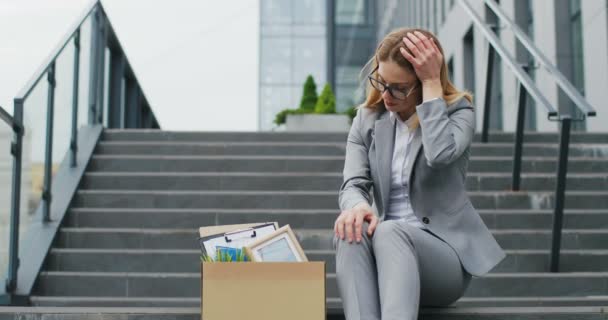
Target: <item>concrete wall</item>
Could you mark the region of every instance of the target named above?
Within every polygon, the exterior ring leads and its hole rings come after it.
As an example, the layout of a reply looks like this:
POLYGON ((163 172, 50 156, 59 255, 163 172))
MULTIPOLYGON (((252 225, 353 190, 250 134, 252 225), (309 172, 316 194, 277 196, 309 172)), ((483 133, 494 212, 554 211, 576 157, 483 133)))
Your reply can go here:
MULTIPOLYGON (((608 127, 602 124, 608 121, 608 111, 605 103, 608 99, 608 21, 606 0, 581 0, 583 35, 585 91, 588 102, 597 110, 598 116, 587 121, 586 131, 607 131, 608 127)), ((464 38, 472 23, 468 16, 459 5, 455 4, 451 11, 448 7, 444 24, 439 23, 437 34, 444 48, 447 59, 453 58, 454 64, 453 78, 456 85, 460 88, 476 91, 475 104, 478 109, 477 116, 477 127, 481 129, 483 114, 484 88, 488 45, 476 27, 474 31, 475 88, 467 88, 465 84, 465 73, 464 38)), ((561 62, 560 66, 566 70, 571 66, 563 65, 567 58, 566 45, 563 38, 559 38, 562 34, 557 31, 565 27, 561 19, 557 19, 558 14, 567 10, 561 0, 532 1, 534 38, 535 43, 552 63, 557 64, 559 57, 561 62)), ((502 126, 505 131, 515 131, 517 103, 517 82, 512 72, 503 64, 502 73, 502 126)), ((549 73, 543 69, 537 69, 535 82, 550 103, 556 107, 560 101, 558 88, 549 73)), ((536 127, 538 131, 554 131, 558 128, 555 122, 548 121, 543 107, 537 104, 536 127)), ((507 29, 501 29, 501 41, 512 56, 517 56, 516 42, 512 32, 507 29)), ((501 7, 511 17, 515 16, 517 0, 501 0, 501 7)), ((469 0, 480 17, 485 18, 483 0, 469 0)), ((407 21, 402 21, 402 25, 412 25, 407 21)), ((424 20, 420 25, 427 26, 424 20)))
POLYGON ((585 66, 585 71, 586 97, 590 104, 596 108, 598 112, 598 117, 589 119, 587 123, 588 131, 604 131, 608 130, 607 122, 608 118, 608 107, 607 107, 608 95, 608 1, 602 0, 585 0, 581 1, 584 39, 583 40, 583 50, 585 66))

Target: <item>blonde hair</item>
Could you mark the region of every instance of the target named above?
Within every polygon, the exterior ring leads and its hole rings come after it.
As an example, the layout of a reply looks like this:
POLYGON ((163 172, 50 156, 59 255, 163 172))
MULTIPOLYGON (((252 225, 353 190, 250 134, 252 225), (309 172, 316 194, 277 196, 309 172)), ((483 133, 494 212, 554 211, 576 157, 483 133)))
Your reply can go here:
MULTIPOLYGON (((432 38, 443 56, 444 54, 442 47, 435 35, 428 31, 423 29, 413 28, 400 28, 394 30, 384 37, 378 46, 374 55, 366 64, 362 70, 360 75, 360 79, 367 82, 366 90, 367 94, 365 101, 357 108, 365 107, 377 110, 384 107, 382 93, 376 89, 367 81, 367 77, 373 70, 377 70, 379 62, 391 61, 411 72, 415 74, 413 66, 400 52, 401 47, 405 48, 411 55, 412 53, 404 44, 402 40, 408 32, 419 31, 427 37, 432 38)), ((472 104, 472 94, 467 91, 461 91, 457 89, 449 79, 448 74, 447 65, 444 59, 440 72, 440 80, 443 91, 443 97, 448 105, 464 97, 472 104)), ((418 116, 414 113, 412 116, 412 130, 417 128, 419 124, 418 116)), ((420 98, 417 104, 423 103, 420 98)))

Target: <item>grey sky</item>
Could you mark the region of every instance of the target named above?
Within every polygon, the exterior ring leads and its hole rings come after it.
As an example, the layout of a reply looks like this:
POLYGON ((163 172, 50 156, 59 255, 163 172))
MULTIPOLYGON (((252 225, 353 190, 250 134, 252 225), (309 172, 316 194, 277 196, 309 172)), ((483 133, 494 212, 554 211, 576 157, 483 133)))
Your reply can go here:
MULTIPOLYGON (((259 0, 224 0, 220 1, 202 0, 102 0, 105 8, 139 80, 163 129, 170 130, 209 131, 219 130, 236 131, 256 131, 257 122, 258 84, 259 0)), ((12 99, 58 42, 90 0, 0 0, 0 105, 12 113, 12 99)), ((41 137, 44 133, 45 95, 44 88, 34 95, 26 113, 27 124, 41 137)), ((69 122, 58 119, 69 117, 67 102, 58 104, 55 117, 60 128, 69 122)), ((33 160, 40 158, 38 150, 43 146, 33 141, 33 160)), ((70 75, 64 82, 71 83, 70 75)))

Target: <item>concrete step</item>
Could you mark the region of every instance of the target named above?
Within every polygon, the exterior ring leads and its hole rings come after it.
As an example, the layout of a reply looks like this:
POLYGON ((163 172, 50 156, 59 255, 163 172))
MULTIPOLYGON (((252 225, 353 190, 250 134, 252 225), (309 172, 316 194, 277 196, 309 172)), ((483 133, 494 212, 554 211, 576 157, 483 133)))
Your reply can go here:
MULTIPOLYGON (((492 190, 512 190, 512 173, 468 173, 466 184, 467 190, 489 191, 492 190)), ((608 174, 599 172, 595 173, 579 173, 569 172, 566 181, 567 190, 575 191, 592 190, 608 190, 608 174)), ((557 182, 556 173, 521 173, 520 190, 533 191, 550 191, 554 192, 557 182)))
MULTIPOLYGON (((106 142, 102 141, 96 146, 95 154, 102 155, 226 155, 243 156, 247 155, 306 156, 344 156, 346 144, 346 140, 339 142, 301 142, 295 141, 273 142, 200 142, 178 141, 112 141, 106 142)), ((602 145, 597 145, 599 149, 602 145)))
MULTIPOLYGON (((36 295, 54 296, 89 296, 142 297, 200 297, 200 272, 194 273, 135 273, 113 272, 45 272, 40 273, 36 290, 36 295)), ((608 273, 492 273, 482 278, 474 278, 465 293, 465 297, 548 297, 571 296, 604 295, 608 289, 608 273)), ((326 293, 327 297, 339 297, 334 273, 327 273, 326 293)))
POLYGON ((347 133, 309 133, 287 132, 222 132, 178 131, 168 131, 141 129, 120 130, 112 129, 105 129, 101 137, 101 141, 150 141, 205 142, 342 142, 346 142, 347 137, 347 133))
MULTIPOLYGON (((62 228, 59 233, 54 248, 124 249, 199 249, 197 239, 197 232, 194 228, 184 229, 139 229, 117 228, 62 228)), ((551 230, 511 230, 492 230, 493 234, 504 250, 548 250, 551 246, 551 230)), ((608 249, 608 230, 603 229, 595 230, 580 230, 564 229, 562 236, 562 249, 566 250, 595 249, 608 249)), ((295 229, 296 234, 303 248, 307 250, 333 250, 333 229, 309 229, 305 230, 295 229)))
MULTIPOLYGON (((45 271, 95 272, 167 272, 176 273, 180 272, 193 273, 200 271, 199 259, 201 254, 200 250, 184 250, 170 249, 166 250, 124 249, 52 249, 47 259, 45 271)), ((550 250, 508 250, 506 259, 493 269, 492 273, 517 272, 545 272, 549 270, 550 259, 550 250)), ((608 270, 608 250, 563 250, 560 256, 560 272, 599 272, 608 270)), ((327 272, 335 272, 335 250, 307 250, 306 255, 310 261, 325 261, 327 272)))
POLYGON ((32 306, 45 307, 67 307, 71 308, 78 307, 115 308, 198 308, 200 313, 201 298, 197 297, 188 298, 182 297, 178 298, 164 297, 95 297, 69 296, 31 296, 30 299, 32 306))
POLYGON ((155 306, 144 308, 129 307, 125 308, 91 307, 52 307, 4 307, 0 308, 0 320, 21 320, 25 319, 32 320, 71 320, 75 319, 90 320, 97 320, 101 319, 106 320, 162 320, 166 319, 183 320, 201 320, 200 308, 160 308, 155 306))
MULTIPOLYGON (((261 141, 275 141, 342 142, 346 142, 347 137, 347 133, 307 133, 285 132, 196 132, 149 130, 127 130, 105 129, 102 136, 102 141, 159 141, 228 142, 261 141)), ((608 132, 586 132, 572 131, 570 141, 573 143, 581 142, 588 143, 606 143, 608 140, 608 132)), ((524 142, 544 142, 556 143, 560 140, 557 132, 524 132, 524 142)), ((512 132, 492 131, 489 135, 489 142, 513 142, 516 135, 512 132)), ((478 131, 474 137, 474 141, 481 141, 481 135, 478 131)))
MULTIPOLYGON (((460 299, 452 306, 465 308, 472 307, 553 307, 557 306, 561 307, 584 306, 604 306, 608 305, 608 295, 600 295, 598 296, 587 296, 577 297, 573 296, 553 297, 472 297, 468 298, 466 297, 460 299)), ((339 301, 332 302, 337 305, 341 304, 341 300, 339 301)))
POLYGON ((287 172, 201 172, 138 172, 134 173, 120 172, 89 172, 84 175, 80 188, 87 190, 105 190, 114 189, 137 190, 255 190, 263 191, 280 190, 338 190, 341 184, 342 174, 328 172, 324 173, 314 172, 291 173, 287 172))
MULTIPOLYGON (((164 209, 152 208, 146 209, 126 208, 91 208, 77 207, 71 209, 63 223, 64 227, 104 228, 192 228, 193 226, 233 224, 266 221, 276 221, 281 225, 290 224, 293 228, 304 229, 322 229, 333 225, 339 213, 337 209, 221 209, 216 208, 204 209, 164 209)), ((486 209, 477 209, 479 213, 487 226, 494 229, 552 229, 553 211, 548 209, 544 210, 524 209, 504 209, 500 210, 486 209)), ((608 209, 566 209, 564 215, 563 226, 567 229, 593 229, 608 228, 608 209)))
MULTIPOLYGON (((80 189, 110 190, 114 189, 137 190, 258 190, 262 191, 281 190, 302 190, 307 191, 330 190, 338 190, 342 183, 343 177, 341 173, 330 173, 308 172, 296 173, 254 172, 102 172, 87 172, 81 182, 80 189)), ((466 185, 468 190, 488 191, 493 190, 510 190, 512 183, 511 173, 469 173, 467 177, 466 185)), ((608 173, 572 173, 567 176, 567 190, 608 190, 608 173)), ((556 175, 549 173, 545 174, 525 173, 521 175, 521 190, 534 191, 555 191, 556 175)))
MULTIPOLYGON (((237 190, 225 191, 145 191, 123 190, 79 190, 72 202, 72 207, 103 208, 170 208, 193 209, 203 208, 260 209, 333 209, 338 210, 338 190, 326 191, 241 191, 237 190)), ((552 209, 554 202, 554 194, 549 192, 473 191, 468 193, 474 207, 478 209, 552 209)), ((608 209, 608 191, 567 191, 565 198, 565 207, 572 209, 608 209)))
MULTIPOLYGON (((136 155, 94 155, 89 164, 89 171, 138 172, 201 172, 206 171, 229 172, 342 172, 344 165, 344 156, 174 156, 136 155)), ((512 172, 513 157, 484 157, 472 156, 469 163, 468 172, 512 172)), ((602 159, 586 157, 570 157, 568 165, 568 173, 608 173, 608 159, 602 159)), ((522 172, 549 173, 555 173, 557 166, 557 161, 555 157, 524 157, 522 163, 522 172)))
MULTIPOLYGON (((321 156, 344 155, 347 141, 335 142, 207 142, 172 141, 103 141, 98 144, 95 154, 116 155, 240 155, 299 155, 310 156, 317 155, 321 156)), ((513 156, 514 143, 484 143, 476 142, 471 145, 471 154, 477 156, 513 156)), ((603 144, 575 143, 570 146, 569 155, 576 157, 608 157, 608 141, 603 144)), ((523 147, 523 156, 534 156, 557 157, 559 149, 558 143, 526 143, 523 147)))
MULTIPOLYGON (((200 308, 201 300, 197 297, 188 298, 152 297, 91 297, 69 296, 32 296, 30 299, 33 306, 53 307, 90 307, 105 308, 109 307, 152 308, 200 308)), ((526 307, 571 307, 594 306, 603 306, 608 305, 608 296, 566 297, 464 297, 460 299, 448 308, 444 308, 444 310, 456 310, 466 308, 478 308, 499 307, 503 308, 526 307)), ((342 313, 342 302, 340 298, 332 297, 326 299, 326 305, 328 310, 328 314, 342 313)), ((429 309, 422 308, 422 313, 429 309)), ((436 310, 439 308, 432 308, 436 310)))
MULTIPOLYGON (((200 320, 200 308, 170 308, 157 306, 148 308, 131 307, 127 308, 97 307, 77 307, 73 308, 67 307, 17 307, 0 309, 0 319, 13 320, 27 319, 32 320, 46 320, 51 319, 56 320, 79 319, 90 320, 94 319, 115 320, 132 320, 136 319, 145 320, 169 319, 178 320, 200 320)), ((487 320, 492 319, 496 320, 509 319, 534 320, 540 319, 555 320, 575 319, 594 320, 605 320, 605 310, 601 307, 527 307, 477 308, 473 307, 455 308, 450 307, 442 308, 429 308, 421 307, 419 314, 419 320, 435 320, 442 319, 453 320, 476 319, 487 320)), ((326 316, 328 320, 345 320, 340 307, 339 313, 329 308, 326 316)))

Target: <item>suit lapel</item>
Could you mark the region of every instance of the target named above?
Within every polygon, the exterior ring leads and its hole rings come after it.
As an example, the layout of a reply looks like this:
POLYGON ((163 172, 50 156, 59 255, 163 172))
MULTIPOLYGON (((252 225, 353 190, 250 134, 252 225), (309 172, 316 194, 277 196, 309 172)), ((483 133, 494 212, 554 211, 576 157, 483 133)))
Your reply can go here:
POLYGON ((391 164, 394 144, 395 130, 395 122, 390 119, 389 113, 387 110, 375 123, 375 135, 376 157, 376 161, 378 164, 378 171, 380 182, 380 189, 382 197, 382 203, 384 211, 386 211, 389 199, 391 172, 391 164))

